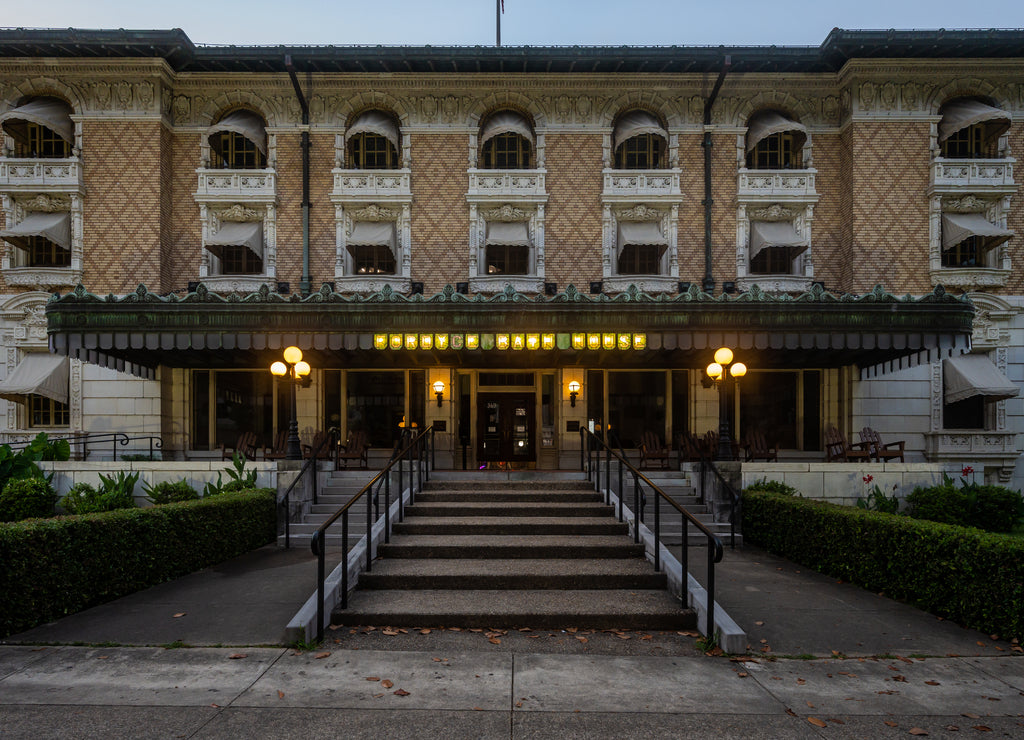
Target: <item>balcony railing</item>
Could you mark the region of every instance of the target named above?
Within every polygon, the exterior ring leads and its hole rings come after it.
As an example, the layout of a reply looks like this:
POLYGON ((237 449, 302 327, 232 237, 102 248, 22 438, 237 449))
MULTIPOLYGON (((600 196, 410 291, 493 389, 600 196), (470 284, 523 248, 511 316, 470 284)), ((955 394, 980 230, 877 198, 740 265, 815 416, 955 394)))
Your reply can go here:
POLYGON ((519 197, 546 196, 546 170, 539 169, 529 170, 468 169, 469 185, 468 195, 473 196, 494 196, 514 198, 519 197))
POLYGON ((411 195, 410 184, 410 173, 409 169, 391 170, 377 170, 373 171, 361 170, 335 169, 331 171, 334 177, 334 195, 354 196, 372 198, 384 196, 407 196, 411 195))
POLYGON ((817 195, 815 187, 816 169, 786 170, 749 170, 741 167, 739 174, 738 193, 740 197, 759 197, 775 199, 790 197, 813 197, 817 195))
POLYGON ((679 172, 675 170, 622 170, 604 169, 604 196, 617 195, 640 197, 663 196, 680 196, 680 181, 679 172))
POLYGON ((276 188, 276 171, 271 169, 253 170, 207 169, 197 169, 198 179, 197 198, 224 198, 241 199, 259 197, 274 197, 276 188))
POLYGON ((41 188, 60 186, 80 186, 82 182, 81 165, 79 159, 54 159, 2 158, 0 162, 0 187, 41 188))
POLYGON ((1013 165, 1016 160, 1012 158, 992 159, 952 159, 936 158, 933 163, 932 175, 934 185, 976 188, 980 186, 991 187, 1014 186, 1013 165))

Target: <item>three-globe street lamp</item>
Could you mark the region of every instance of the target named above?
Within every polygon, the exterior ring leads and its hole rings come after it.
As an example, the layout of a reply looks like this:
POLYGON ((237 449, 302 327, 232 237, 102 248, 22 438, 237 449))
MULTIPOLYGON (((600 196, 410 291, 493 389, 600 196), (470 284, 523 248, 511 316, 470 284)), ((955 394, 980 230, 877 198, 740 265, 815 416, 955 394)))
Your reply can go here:
POLYGON ((300 385, 307 388, 312 380, 308 377, 311 371, 310 365, 302 359, 303 355, 300 349, 294 346, 288 346, 283 353, 283 361, 276 361, 272 364, 270 369, 273 375, 284 383, 286 375, 291 388, 291 416, 289 425, 285 460, 301 460, 301 452, 297 419, 297 399, 296 388, 300 385))
POLYGON ((747 369, 744 363, 734 361, 734 355, 732 350, 726 347, 722 347, 715 351, 714 361, 707 366, 706 373, 714 383, 719 393, 720 408, 719 423, 719 444, 716 459, 721 460, 733 460, 733 450, 730 437, 730 428, 728 414, 728 388, 726 384, 731 377, 732 384, 735 388, 735 380, 746 374, 747 369))

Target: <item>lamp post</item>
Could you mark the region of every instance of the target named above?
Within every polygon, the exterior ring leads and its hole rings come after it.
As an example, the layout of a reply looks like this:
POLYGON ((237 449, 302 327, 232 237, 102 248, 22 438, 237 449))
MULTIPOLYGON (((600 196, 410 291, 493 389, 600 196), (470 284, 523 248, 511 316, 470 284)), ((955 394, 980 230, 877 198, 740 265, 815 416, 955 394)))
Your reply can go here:
POLYGON ((309 377, 311 370, 310 365, 302 359, 303 355, 300 349, 294 346, 288 346, 283 353, 283 361, 277 361, 272 364, 270 369, 273 375, 284 383, 286 375, 291 388, 291 416, 289 424, 286 453, 286 460, 301 460, 301 452, 297 420, 297 386, 308 387, 311 381, 309 377))
POLYGON ((747 369, 744 363, 734 361, 734 355, 731 349, 723 347, 715 351, 714 361, 707 366, 706 373, 714 383, 719 393, 720 408, 719 423, 719 444, 716 459, 721 460, 733 460, 733 455, 730 434, 730 427, 728 415, 728 388, 725 384, 731 378, 735 387, 735 380, 746 374, 747 369))

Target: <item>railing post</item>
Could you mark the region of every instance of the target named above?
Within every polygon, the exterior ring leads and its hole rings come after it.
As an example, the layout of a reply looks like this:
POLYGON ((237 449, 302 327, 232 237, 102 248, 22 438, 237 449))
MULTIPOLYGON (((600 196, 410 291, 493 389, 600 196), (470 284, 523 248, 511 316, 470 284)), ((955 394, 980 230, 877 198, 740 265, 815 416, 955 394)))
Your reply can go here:
POLYGON ((682 533, 681 556, 680 560, 682 573, 681 604, 683 608, 688 608, 688 532, 689 520, 684 516, 682 516, 682 533))
POLYGON ((656 572, 660 572, 660 500, 661 496, 655 495, 654 514, 654 567, 656 572))
POLYGON ((623 482, 623 464, 621 458, 618 461, 618 478, 617 495, 619 503, 618 510, 618 519, 620 523, 623 521, 623 501, 624 495, 623 482))
POLYGON ((284 507, 285 531, 285 537, 286 549, 290 549, 290 511, 289 500, 290 494, 282 500, 284 507))
POLYGON ((311 466, 313 479, 312 482, 312 492, 313 504, 318 504, 318 460, 317 455, 319 454, 319 450, 315 450, 313 453, 312 465, 311 466))
POLYGON ((348 598, 348 561, 349 557, 348 546, 348 509, 342 512, 342 564, 343 568, 341 582, 341 609, 347 608, 348 598))
POLYGON ((325 548, 319 531, 314 533, 313 539, 311 543, 317 555, 318 559, 317 571, 318 575, 317 582, 317 615, 316 636, 317 642, 323 641, 324 631, 324 610, 325 588, 325 548))
POLYGON ((640 540, 639 525, 643 520, 640 502, 640 485, 639 476, 633 473, 634 483, 634 510, 635 514, 634 521, 634 542, 639 544, 640 540))
POLYGON ((384 534, 384 539, 385 543, 389 543, 390 539, 390 482, 392 471, 388 470, 385 477, 385 493, 384 534))
POLYGON ((708 555, 707 617, 706 637, 709 639, 714 639, 715 581, 715 552, 716 548, 712 546, 713 542, 709 540, 707 544, 708 555))
POLYGON ((431 470, 436 469, 436 456, 435 433, 432 425, 430 431, 430 439, 429 443, 430 447, 430 458, 431 462, 430 469, 428 469, 428 481, 431 470))
POLYGON ((398 457, 399 485, 398 490, 399 512, 399 522, 404 521, 404 453, 398 457))
POLYGON ((367 520, 366 527, 366 570, 370 572, 372 565, 372 525, 376 518, 372 516, 373 493, 372 488, 366 493, 367 503, 367 507, 366 516, 367 520))

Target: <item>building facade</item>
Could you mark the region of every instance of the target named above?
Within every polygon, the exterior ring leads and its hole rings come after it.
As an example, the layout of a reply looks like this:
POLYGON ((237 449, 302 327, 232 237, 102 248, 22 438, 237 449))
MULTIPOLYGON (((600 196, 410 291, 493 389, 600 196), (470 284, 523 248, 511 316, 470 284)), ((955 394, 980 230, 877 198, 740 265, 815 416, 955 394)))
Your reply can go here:
POLYGON ((729 345, 749 368, 728 410, 736 434, 764 430, 793 458, 822 456, 824 428, 833 423, 853 438, 864 425, 906 442, 910 460, 969 464, 990 479, 1022 487, 1018 437, 1024 414, 1017 388, 1024 377, 1024 282, 1020 247, 1024 213, 1013 176, 1014 153, 1024 147, 1024 32, 865 32, 834 30, 819 48, 685 48, 195 47, 181 31, 0 31, 2 258, 0 269, 0 389, 3 435, 12 440, 46 432, 115 431, 161 435, 168 457, 199 456, 249 430, 270 442, 291 416, 289 389, 276 386, 268 368, 288 344, 301 346, 312 368, 312 384, 298 390, 298 420, 304 436, 328 427, 366 431, 374 450, 389 453, 401 424, 435 425, 444 465, 477 467, 494 462, 553 469, 578 465, 580 425, 609 425, 627 449, 652 430, 665 440, 718 427, 719 398, 702 373, 717 346, 729 345))

